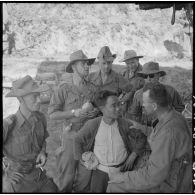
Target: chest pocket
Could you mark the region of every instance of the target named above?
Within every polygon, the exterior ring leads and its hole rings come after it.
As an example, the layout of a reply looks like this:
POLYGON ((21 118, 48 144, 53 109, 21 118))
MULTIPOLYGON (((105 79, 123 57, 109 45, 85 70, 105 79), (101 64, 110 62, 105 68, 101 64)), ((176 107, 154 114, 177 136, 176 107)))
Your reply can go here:
POLYGON ((31 152, 32 138, 30 131, 25 131, 27 130, 22 128, 16 132, 13 133, 12 138, 12 143, 10 142, 13 154, 16 155, 20 155, 25 154, 31 152))

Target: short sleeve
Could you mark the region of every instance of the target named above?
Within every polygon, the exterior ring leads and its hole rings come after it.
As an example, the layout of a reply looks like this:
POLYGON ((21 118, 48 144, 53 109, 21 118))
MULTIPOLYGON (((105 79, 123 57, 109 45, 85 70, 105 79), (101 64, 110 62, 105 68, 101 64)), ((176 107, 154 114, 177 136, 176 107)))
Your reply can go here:
POLYGON ((66 86, 68 85, 64 84, 63 86, 59 86, 58 88, 54 89, 54 92, 51 98, 50 103, 48 109, 48 114, 52 114, 54 112, 58 111, 62 111, 62 110, 64 106, 67 95, 67 91, 66 86))

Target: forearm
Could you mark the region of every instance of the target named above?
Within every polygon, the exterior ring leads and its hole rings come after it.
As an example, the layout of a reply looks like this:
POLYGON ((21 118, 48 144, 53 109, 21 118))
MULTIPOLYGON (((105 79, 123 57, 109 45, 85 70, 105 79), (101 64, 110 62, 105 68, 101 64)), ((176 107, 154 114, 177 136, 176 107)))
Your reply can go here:
POLYGON ((40 153, 42 153, 46 154, 46 141, 44 141, 44 142, 41 149, 40 153))
POLYGON ((135 159, 134 160, 136 159, 138 155, 137 152, 133 151, 129 156, 130 157, 131 155, 131 159, 135 159))
POLYGON ((83 149, 82 146, 81 142, 78 140, 80 140, 79 137, 76 136, 74 139, 74 147, 73 145, 74 159, 77 160, 81 160, 82 158, 83 149))
POLYGON ((50 119, 54 120, 58 120, 69 119, 73 117, 75 117, 73 113, 70 111, 72 110, 68 111, 57 111, 50 114, 49 115, 50 119))

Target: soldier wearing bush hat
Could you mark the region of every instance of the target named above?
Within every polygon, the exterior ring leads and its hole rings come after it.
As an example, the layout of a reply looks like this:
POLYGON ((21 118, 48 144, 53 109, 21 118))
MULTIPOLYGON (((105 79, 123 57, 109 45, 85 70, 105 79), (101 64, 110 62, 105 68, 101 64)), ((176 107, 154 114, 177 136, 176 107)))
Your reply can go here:
POLYGON ((39 87, 35 81, 33 80, 31 76, 28 75, 24 77, 13 82, 11 91, 5 97, 17 97, 20 103, 17 113, 11 115, 3 120, 3 152, 4 156, 3 161, 4 168, 3 183, 3 192, 18 192, 16 193, 25 192, 57 192, 57 187, 54 183, 52 179, 47 177, 43 168, 46 162, 47 157, 46 152, 46 138, 48 137, 47 126, 45 117, 39 110, 39 96, 41 92, 48 90, 48 87, 39 87))
POLYGON ((86 62, 87 65, 90 66, 94 63, 95 59, 96 58, 87 58, 87 57, 83 52, 82 50, 79 50, 75 52, 70 55, 70 61, 67 66, 66 68, 66 72, 71 73, 73 73, 72 65, 73 65, 77 62, 79 61, 86 62))
POLYGON ((60 144, 56 152, 57 172, 57 178, 55 178, 56 184, 58 185, 60 192, 72 192, 73 188, 73 184, 77 168, 77 162, 74 158, 73 153, 73 138, 75 133, 80 130, 80 129, 86 121, 92 118, 96 117, 99 111, 92 106, 91 102, 93 98, 93 94, 95 93, 96 89, 93 84, 88 81, 89 68, 94 62, 96 58, 89 58, 84 54, 82 50, 74 51, 70 56, 70 61, 66 68, 67 73, 72 73, 72 82, 68 83, 63 83, 55 90, 53 95, 52 95, 48 109, 48 113, 51 120, 61 120, 63 124, 62 125, 62 129, 63 133, 61 143, 61 147, 60 144))
POLYGON ((98 59, 99 71, 91 73, 89 76, 89 80, 100 89, 103 90, 112 90, 113 92, 120 93, 123 91, 127 91, 129 90, 128 81, 119 74, 112 70, 112 64, 113 62, 116 58, 116 54, 112 54, 109 47, 107 46, 105 46, 101 48, 98 54, 97 59, 98 59))
MULTIPOLYGON (((133 89, 130 97, 128 97, 128 100, 126 105, 123 105, 127 107, 126 108, 125 110, 130 110, 133 98, 133 96, 135 92, 136 91, 143 87, 145 82, 143 78, 136 73, 142 70, 142 66, 139 61, 140 58, 143 58, 143 56, 137 55, 136 51, 132 50, 127 50, 124 52, 124 56, 122 60, 119 61, 121 62, 125 62, 126 66, 125 65, 125 69, 122 70, 121 74, 122 74, 124 78, 128 79, 128 80, 133 87, 133 89)), ((125 96, 124 98, 126 98, 125 96)))
POLYGON ((126 50, 124 53, 124 58, 119 62, 125 62, 126 64, 126 68, 122 74, 125 78, 131 80, 135 77, 137 77, 136 72, 137 74, 137 72, 142 70, 142 66, 139 62, 139 59, 144 57, 142 56, 137 56, 137 53, 133 50, 126 50))
MULTIPOLYGON (((136 92, 134 96, 132 105, 131 110, 131 114, 133 119, 137 121, 147 125, 151 125, 152 121, 152 118, 144 113, 144 111, 142 108, 142 100, 143 88, 142 88, 137 91, 136 92)), ((137 73, 140 76, 144 78, 146 83, 150 82, 154 83, 158 83, 159 82, 159 78, 167 74, 166 73, 166 72, 162 70, 160 70, 159 65, 159 63, 151 61, 146 63, 143 66, 143 70, 137 73)), ((163 84, 168 92, 168 93, 170 97, 170 105, 175 108, 176 111, 181 112, 183 111, 185 106, 184 105, 180 96, 176 89, 175 89, 171 86, 163 84)))

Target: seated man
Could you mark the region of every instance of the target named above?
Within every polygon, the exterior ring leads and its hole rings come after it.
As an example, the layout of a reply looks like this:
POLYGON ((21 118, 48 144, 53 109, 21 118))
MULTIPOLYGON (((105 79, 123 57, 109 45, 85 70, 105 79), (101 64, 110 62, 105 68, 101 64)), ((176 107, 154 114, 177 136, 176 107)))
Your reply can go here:
POLYGON ((47 177, 43 168, 47 158, 46 153, 46 139, 48 136, 46 120, 44 115, 38 111, 40 106, 39 101, 39 96, 41 91, 48 90, 39 88, 30 76, 26 76, 23 78, 19 79, 13 83, 13 87, 11 91, 5 97, 17 97, 20 103, 17 113, 10 116, 3 120, 3 152, 4 156, 3 163, 3 191, 8 193, 13 192, 19 193, 50 192, 57 193, 57 187, 54 183, 53 180, 47 177))
MULTIPOLYGON (((141 153, 146 141, 144 134, 143 134, 137 130, 128 130, 131 123, 119 117, 119 102, 118 98, 114 92, 106 91, 102 91, 99 97, 95 101, 95 103, 103 113, 103 117, 98 117, 94 119, 88 121, 75 136, 74 141, 74 156, 76 160, 80 160, 81 164, 91 171, 87 178, 82 177, 82 174, 78 174, 86 181, 80 181, 83 182, 89 181, 90 192, 106 192, 107 185, 109 180, 109 175, 112 173, 119 173, 120 171, 131 170, 134 164, 136 157, 141 153)), ((77 182, 79 179, 77 177, 77 182)))
MULTIPOLYGON (((151 153, 148 160, 144 166, 135 170, 122 173, 116 173, 112 175, 108 187, 108 192, 121 193, 188 193, 192 193, 191 189, 192 181, 191 169, 192 165, 190 159, 192 148, 190 135, 186 120, 179 112, 175 111, 169 103, 169 96, 165 86, 159 83, 147 83, 143 89, 143 105, 148 115, 154 115, 158 120, 157 124, 153 124, 153 128, 148 137, 148 142, 151 149, 151 153)), ((137 122, 134 122, 133 128, 137 128, 137 122)), ((139 130, 141 126, 139 125, 139 130)))

